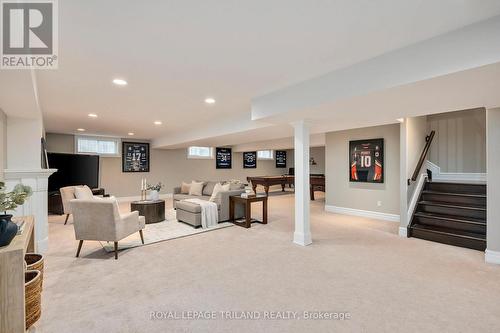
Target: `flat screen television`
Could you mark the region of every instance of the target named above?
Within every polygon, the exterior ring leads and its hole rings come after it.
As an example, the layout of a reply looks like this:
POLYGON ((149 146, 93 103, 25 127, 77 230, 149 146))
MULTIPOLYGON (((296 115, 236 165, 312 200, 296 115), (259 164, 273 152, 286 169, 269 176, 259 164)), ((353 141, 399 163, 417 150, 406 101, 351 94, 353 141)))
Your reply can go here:
POLYGON ((47 153, 49 167, 59 170, 49 177, 48 188, 49 192, 59 191, 61 187, 77 185, 88 185, 91 189, 99 187, 99 156, 95 155, 67 154, 63 153, 47 153))

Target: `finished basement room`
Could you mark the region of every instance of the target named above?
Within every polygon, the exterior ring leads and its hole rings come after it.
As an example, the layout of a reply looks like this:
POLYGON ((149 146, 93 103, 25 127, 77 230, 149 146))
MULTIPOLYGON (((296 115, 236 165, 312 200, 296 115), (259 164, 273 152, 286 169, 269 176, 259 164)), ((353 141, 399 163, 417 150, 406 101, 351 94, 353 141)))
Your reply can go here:
POLYGON ((1 0, 0 5, 0 217, 0 333, 179 332, 500 332, 500 203, 500 0, 420 1, 403 0, 275 1, 150 1, 1 0))

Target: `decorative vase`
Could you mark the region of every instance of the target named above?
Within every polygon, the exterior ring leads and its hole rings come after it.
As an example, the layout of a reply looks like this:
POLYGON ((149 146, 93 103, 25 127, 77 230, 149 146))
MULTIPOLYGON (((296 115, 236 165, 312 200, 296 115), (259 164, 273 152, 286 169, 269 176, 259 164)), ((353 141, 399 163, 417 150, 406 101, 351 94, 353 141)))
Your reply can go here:
POLYGON ((149 193, 149 200, 154 201, 159 200, 159 192, 155 190, 151 190, 149 193))
POLYGON ((12 215, 0 215, 0 247, 3 247, 9 245, 12 240, 16 235, 18 230, 18 226, 14 223, 11 221, 12 215))

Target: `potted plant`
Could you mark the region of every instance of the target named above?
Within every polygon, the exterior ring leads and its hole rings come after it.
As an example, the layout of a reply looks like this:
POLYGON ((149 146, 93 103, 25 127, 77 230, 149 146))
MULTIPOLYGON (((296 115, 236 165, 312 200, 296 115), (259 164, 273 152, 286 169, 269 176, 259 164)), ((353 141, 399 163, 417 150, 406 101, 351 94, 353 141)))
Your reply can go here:
POLYGON ((160 190, 165 186, 160 182, 155 185, 153 185, 147 184, 146 188, 149 192, 150 190, 149 196, 149 200, 150 200, 154 201, 159 200, 159 194, 160 190))
POLYGON ((0 212, 5 213, 0 215, 0 247, 9 245, 12 240, 16 235, 18 230, 18 226, 12 222, 12 215, 8 215, 7 212, 16 209, 19 205, 23 205, 28 197, 30 197, 32 193, 31 187, 20 184, 16 185, 11 192, 5 192, 5 183, 0 182, 0 212))

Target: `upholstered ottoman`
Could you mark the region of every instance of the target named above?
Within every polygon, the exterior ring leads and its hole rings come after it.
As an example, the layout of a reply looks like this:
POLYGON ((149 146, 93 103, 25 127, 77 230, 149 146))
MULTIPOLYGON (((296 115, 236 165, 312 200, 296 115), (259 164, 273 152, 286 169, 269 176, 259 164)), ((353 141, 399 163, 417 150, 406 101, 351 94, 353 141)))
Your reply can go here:
MULTIPOLYGON (((195 203, 190 202, 182 200, 176 203, 176 219, 181 222, 189 224, 196 228, 201 226, 201 206, 195 203)), ((218 205, 218 209, 220 212, 220 205, 218 205)))

